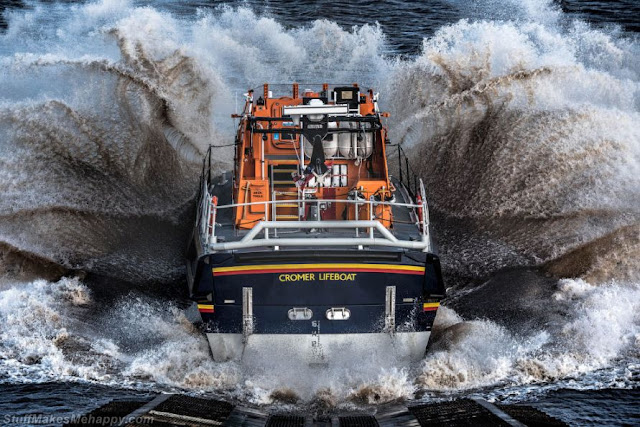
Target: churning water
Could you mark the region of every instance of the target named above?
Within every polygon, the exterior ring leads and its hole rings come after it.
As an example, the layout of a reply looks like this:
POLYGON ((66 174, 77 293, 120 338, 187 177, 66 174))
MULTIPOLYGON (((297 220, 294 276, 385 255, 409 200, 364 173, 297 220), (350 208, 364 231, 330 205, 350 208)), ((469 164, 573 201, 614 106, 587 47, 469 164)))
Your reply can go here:
MULTIPOLYGON (((65 384, 22 389, 18 395, 40 390, 49 398, 72 383, 95 385, 96 395, 109 395, 105 390, 177 390, 218 395, 260 405, 279 404, 325 409, 372 405, 406 399, 435 399, 474 393, 493 399, 518 401, 540 399, 558 389, 635 389, 640 379, 640 47, 636 34, 638 9, 631 1, 619 6, 596 2, 586 11, 575 2, 525 1, 439 1, 420 6, 394 0, 382 10, 376 2, 334 4, 330 2, 243 2, 212 7, 197 3, 106 0, 94 2, 27 3, 4 10, 0 53, 0 382, 15 390, 28 384, 65 384), (186 320, 178 297, 165 297, 183 284, 182 256, 193 216, 192 210, 201 158, 209 144, 220 146, 215 156, 220 172, 230 166, 233 125, 229 119, 244 91, 263 82, 358 82, 380 90, 394 141, 403 145, 426 184, 449 290, 448 306, 440 310, 428 355, 416 366, 404 366, 392 351, 374 351, 364 360, 345 357, 320 372, 280 358, 270 349, 251 366, 211 361, 205 339, 186 320)), ((77 408, 63 399, 58 412, 77 408)), ((574 420, 569 412, 554 415, 574 420)))

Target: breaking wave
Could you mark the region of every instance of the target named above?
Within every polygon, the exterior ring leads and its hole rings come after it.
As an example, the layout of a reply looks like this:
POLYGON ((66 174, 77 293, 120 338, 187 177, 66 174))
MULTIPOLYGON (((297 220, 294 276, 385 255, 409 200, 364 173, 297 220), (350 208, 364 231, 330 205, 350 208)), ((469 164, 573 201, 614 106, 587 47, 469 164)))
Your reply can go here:
POLYGON ((206 339, 187 319, 183 310, 169 302, 143 296, 133 292, 113 301, 104 301, 94 296, 89 288, 78 279, 65 278, 55 282, 41 280, 25 283, 5 283, 0 291, 0 381, 34 382, 55 381, 93 381, 112 386, 222 394, 258 404, 292 404, 303 402, 329 408, 340 405, 375 404, 410 398, 416 389, 408 369, 395 367, 396 358, 385 351, 386 357, 372 356, 355 366, 349 355, 345 353, 343 363, 336 363, 327 369, 313 369, 301 361, 297 365, 295 359, 283 360, 279 353, 264 349, 264 358, 246 365, 233 362, 214 363, 206 339))
POLYGON ((430 391, 459 391, 499 385, 502 389, 493 393, 507 398, 523 385, 540 385, 547 388, 558 388, 580 378, 580 385, 575 383, 570 386, 584 388, 631 387, 639 374, 640 326, 640 285, 625 283, 608 283, 597 287, 579 279, 562 279, 558 285, 558 289, 540 310, 562 310, 565 317, 562 323, 547 324, 544 329, 525 335, 513 331, 490 320, 465 321, 450 309, 445 308, 438 314, 439 322, 427 355, 423 361, 417 383, 430 391), (616 361, 617 369, 598 372, 611 366, 616 361))
POLYGON ((91 291, 80 280, 64 278, 57 282, 37 281, 10 285, 0 291, 0 338, 0 379, 27 382, 89 380, 111 385, 135 387, 145 382, 167 389, 175 388, 224 391, 237 383, 239 372, 234 364, 215 364, 210 357, 207 342, 186 319, 183 312, 173 305, 131 294, 108 304, 93 298, 91 291))
MULTIPOLYGON (((413 154, 413 166, 426 180, 433 208, 456 228, 463 228, 466 221, 472 239, 481 235, 479 247, 464 247, 459 230, 450 237, 445 234, 443 256, 470 268, 474 263, 481 274, 509 265, 538 264, 555 259, 597 240, 616 235, 617 245, 607 245, 609 250, 620 252, 610 260, 630 259, 637 250, 637 237, 640 224, 640 82, 637 45, 633 40, 616 38, 575 21, 567 30, 537 22, 462 21, 439 30, 432 38, 425 39, 422 53, 416 60, 398 66, 391 89, 392 109, 398 119, 393 128, 396 140, 413 154), (474 259, 459 259, 471 251, 474 259)), ((563 272, 570 277, 584 272, 569 269, 563 272)))
POLYGON ((0 382, 90 381, 120 387, 211 394, 241 399, 257 405, 305 405, 320 411, 338 408, 347 409, 412 399, 416 392, 456 393, 494 386, 501 386, 489 392, 504 399, 516 397, 526 385, 555 389, 574 380, 573 388, 631 387, 640 374, 640 286, 612 283, 595 287, 582 280, 563 279, 548 304, 567 313, 565 321, 526 336, 520 335, 490 320, 467 321, 447 307, 440 309, 427 356, 418 366, 401 366, 392 350, 373 352, 370 357, 360 357, 367 352, 348 352, 325 368, 313 367, 265 348, 259 361, 216 363, 211 359, 206 339, 186 318, 184 312, 172 303, 132 292, 112 301, 102 301, 78 278, 66 278, 56 282, 41 280, 25 283, 4 283, 0 292, 0 382), (617 360, 617 369, 602 370, 617 360))
MULTIPOLYGON (((0 129, 2 164, 0 215, 0 239, 5 253, 68 269, 88 271, 133 282, 171 281, 182 275, 182 251, 190 229, 193 201, 201 159, 209 144, 227 146, 215 152, 220 171, 230 166, 232 133, 230 116, 239 91, 266 81, 316 80, 316 68, 333 70, 322 78, 340 80, 367 70, 384 69, 385 60, 378 54, 385 40, 379 27, 365 26, 349 32, 328 21, 318 21, 310 28, 287 30, 271 18, 257 16, 248 9, 219 8, 215 13, 202 13, 194 20, 179 19, 150 7, 135 7, 124 1, 103 1, 84 5, 34 5, 33 10, 8 13, 9 28, 2 36, 3 95, 0 99, 0 129), (327 52, 349 52, 349 62, 329 63, 327 52), (278 61, 264 61, 265 56, 278 61)), ((369 83, 380 76, 369 74, 369 83)))
MULTIPOLYGON (((638 255, 640 251, 640 59, 637 40, 568 20, 545 1, 512 2, 517 14, 503 17, 490 2, 485 16, 446 25, 424 40, 422 52, 415 58, 392 57, 380 26, 368 25, 345 30, 332 21, 318 20, 305 27, 286 28, 276 20, 244 8, 224 7, 181 18, 157 9, 114 0, 77 5, 43 5, 7 14, 8 28, 0 37, 0 93, 0 381, 83 380, 115 385, 221 393, 257 404, 309 404, 318 408, 383 403, 412 398, 418 391, 437 394, 482 389, 509 396, 526 386, 627 386, 638 378, 640 340, 638 255), (81 278, 60 278, 72 269, 144 285, 150 282, 174 283, 182 279, 182 253, 192 219, 192 206, 202 153, 210 143, 219 146, 216 157, 220 171, 229 166, 233 130, 228 116, 242 90, 267 81, 358 81, 381 89, 393 139, 411 153, 412 165, 426 182, 445 270, 452 285, 451 309, 441 308, 429 352, 419 366, 402 366, 389 354, 356 361, 345 357, 342 366, 320 372, 267 358, 251 367, 211 361, 206 341, 187 321, 181 309, 169 302, 131 292, 103 302, 81 278), (470 286, 504 268, 539 267, 552 276, 543 297, 526 301, 537 311, 537 327, 520 328, 507 318, 470 316, 454 302, 475 297, 482 286, 470 286)), ((502 292, 487 297, 498 305, 502 292)))

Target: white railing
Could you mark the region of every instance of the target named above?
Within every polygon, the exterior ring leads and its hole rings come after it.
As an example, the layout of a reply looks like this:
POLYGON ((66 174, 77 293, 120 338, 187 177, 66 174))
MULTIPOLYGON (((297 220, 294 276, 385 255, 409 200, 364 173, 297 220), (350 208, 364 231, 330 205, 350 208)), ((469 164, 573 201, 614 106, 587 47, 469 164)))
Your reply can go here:
POLYGON ((422 206, 422 216, 420 225, 421 227, 423 241, 424 240, 430 241, 430 234, 429 227, 430 225, 429 210, 426 197, 426 192, 424 184, 421 178, 419 184, 420 197, 422 206))
POLYGON ((430 252, 429 214, 424 185, 420 179, 420 192, 417 204, 377 201, 371 196, 369 200, 329 199, 285 199, 260 202, 236 203, 224 205, 217 205, 217 198, 210 194, 204 183, 199 207, 198 226, 203 247, 211 251, 231 250, 258 247, 272 247, 276 248, 288 246, 355 246, 361 249, 367 246, 383 246, 422 250, 426 252, 430 252), (276 221, 276 208, 277 204, 296 204, 303 207, 307 204, 320 204, 323 203, 368 205, 368 219, 358 219, 359 208, 355 208, 356 220, 308 220, 276 221), (244 207, 264 205, 264 218, 258 222, 239 240, 228 242, 218 242, 216 234, 218 210, 240 207, 244 207), (400 240, 376 218, 375 206, 394 206, 412 209, 416 212, 415 223, 421 233, 421 241, 400 240), (316 237, 320 235, 306 235, 302 237, 278 237, 277 230, 293 230, 291 229, 308 230, 313 229, 352 230, 355 234, 345 237, 316 237), (361 236, 360 230, 367 229, 367 233, 361 236), (257 237, 263 232, 263 238, 257 237), (268 217, 271 210, 271 219, 268 217))
POLYGON ((216 241, 215 235, 218 205, 217 207, 217 197, 211 195, 209 192, 205 181, 203 181, 202 195, 198 209, 198 215, 197 224, 200 234, 203 246, 206 246, 216 241))

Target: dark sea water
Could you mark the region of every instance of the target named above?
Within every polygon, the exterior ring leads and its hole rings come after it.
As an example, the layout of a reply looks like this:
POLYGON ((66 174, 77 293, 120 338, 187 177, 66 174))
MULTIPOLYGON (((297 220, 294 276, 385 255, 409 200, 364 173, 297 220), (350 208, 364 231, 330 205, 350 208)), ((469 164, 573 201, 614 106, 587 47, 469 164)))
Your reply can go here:
POLYGON ((179 392, 216 397, 266 409, 283 407, 278 395, 295 396, 293 410, 313 411, 320 402, 334 412, 394 403, 478 396, 497 402, 530 404, 572 425, 640 425, 640 43, 640 2, 632 1, 461 0, 420 2, 253 1, 209 2, 103 0, 94 2, 4 1, 0 22, 0 423, 21 424, 10 417, 40 414, 63 416, 85 412, 118 397, 143 398, 158 392, 179 392), (230 166, 233 125, 229 119, 243 90, 267 82, 293 82, 358 82, 379 89, 384 108, 390 111, 391 137, 411 155, 411 165, 425 181, 449 293, 424 361, 410 367, 397 363, 395 356, 364 358, 312 373, 281 359, 267 348, 262 366, 212 362, 205 339, 185 319, 183 252, 190 230, 200 161, 209 144, 219 145, 215 167, 222 172, 230 166))

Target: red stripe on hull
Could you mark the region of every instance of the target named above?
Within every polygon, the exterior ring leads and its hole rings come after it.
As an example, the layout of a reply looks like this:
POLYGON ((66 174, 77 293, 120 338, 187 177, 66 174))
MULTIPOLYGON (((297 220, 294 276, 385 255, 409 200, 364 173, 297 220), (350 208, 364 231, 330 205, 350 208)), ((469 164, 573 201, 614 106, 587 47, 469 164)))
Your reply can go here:
POLYGON ((432 308, 423 308, 424 313, 425 312, 430 311, 437 311, 438 307, 434 307, 432 308))
POLYGON ((199 309, 199 312, 204 313, 214 313, 214 309, 199 309))

